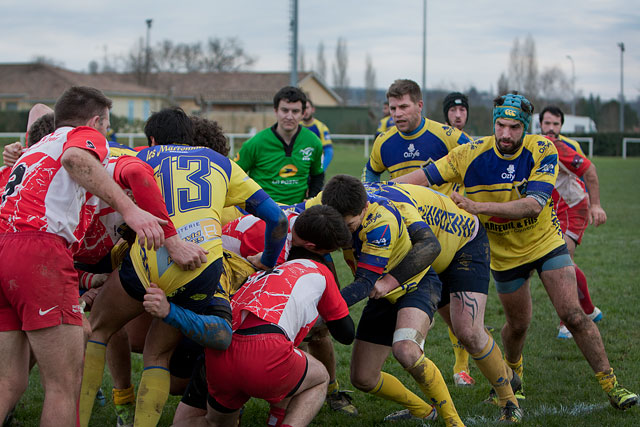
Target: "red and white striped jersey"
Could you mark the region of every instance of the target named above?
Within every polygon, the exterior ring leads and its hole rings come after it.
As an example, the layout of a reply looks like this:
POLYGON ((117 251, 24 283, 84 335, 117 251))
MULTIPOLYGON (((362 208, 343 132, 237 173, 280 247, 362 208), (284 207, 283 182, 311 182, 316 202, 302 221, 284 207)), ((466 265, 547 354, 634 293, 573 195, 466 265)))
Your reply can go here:
MULTIPOLYGON (((222 242, 223 248, 246 258, 251 255, 255 255, 264 251, 264 239, 266 227, 266 223, 262 220, 252 215, 246 215, 230 222, 225 225, 222 230, 222 242)), ((286 242, 278 258, 276 264, 282 264, 287 258, 292 245, 292 231, 293 225, 299 214, 295 212, 286 212, 288 223, 288 230, 286 242)))
POLYGON ((2 203, 0 207, 0 232, 45 231, 61 236, 70 244, 82 238, 92 219, 93 209, 83 209, 87 199, 86 191, 81 185, 74 181, 62 166, 60 160, 65 150, 71 147, 82 148, 95 154, 99 161, 105 164, 109 153, 106 138, 92 127, 81 126, 76 128, 62 127, 45 137, 37 144, 28 149, 13 167, 9 180, 2 195, 2 203))
POLYGON ((294 346, 298 346, 311 328, 320 314, 325 321, 338 320, 348 315, 348 309, 331 272, 326 266, 308 259, 296 259, 280 265, 269 272, 261 271, 250 276, 231 301, 233 324, 233 330, 237 330, 250 312, 264 321, 278 325, 284 330, 289 340, 293 341, 294 346))

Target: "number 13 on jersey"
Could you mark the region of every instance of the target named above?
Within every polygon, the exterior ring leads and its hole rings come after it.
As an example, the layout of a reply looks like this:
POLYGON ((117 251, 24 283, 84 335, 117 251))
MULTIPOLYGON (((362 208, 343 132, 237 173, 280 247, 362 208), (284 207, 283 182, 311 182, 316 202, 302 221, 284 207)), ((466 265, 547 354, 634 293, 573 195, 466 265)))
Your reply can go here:
POLYGON ((206 179, 211 173, 210 159, 203 156, 195 156, 182 155, 174 157, 162 159, 158 173, 161 183, 161 187, 167 210, 170 216, 174 216, 176 212, 184 212, 211 207, 211 200, 212 190, 210 181, 206 179))

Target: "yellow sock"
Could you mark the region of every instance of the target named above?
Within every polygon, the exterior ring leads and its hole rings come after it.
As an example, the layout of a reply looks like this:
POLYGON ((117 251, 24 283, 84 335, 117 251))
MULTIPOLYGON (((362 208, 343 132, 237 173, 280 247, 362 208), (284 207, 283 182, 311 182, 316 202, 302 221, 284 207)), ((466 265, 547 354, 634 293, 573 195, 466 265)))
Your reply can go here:
POLYGON ((113 395, 113 401, 114 405, 120 405, 131 404, 135 402, 134 388, 132 384, 131 386, 125 389, 119 389, 113 388, 112 397, 113 395))
POLYGON ((105 360, 106 348, 106 344, 95 341, 88 341, 86 348, 82 384, 79 402, 79 411, 80 425, 84 427, 88 426, 97 392, 102 382, 105 360))
POLYGON ((436 408, 439 416, 443 418, 447 426, 462 426, 463 424, 456 410, 445 382, 439 370, 434 363, 423 355, 421 355, 417 362, 407 370, 416 381, 422 390, 436 408))
POLYGON ((327 395, 331 394, 335 392, 339 391, 339 384, 337 378, 332 382, 329 382, 327 389, 327 395))
POLYGON ((509 383, 509 376, 507 372, 507 367, 503 361, 501 351, 493 339, 489 334, 489 339, 486 345, 480 353, 471 355, 480 370, 496 391, 499 399, 499 406, 505 406, 507 401, 510 401, 519 407, 517 399, 516 399, 509 383))
POLYGON ((517 362, 513 363, 505 359, 507 366, 514 370, 520 377, 522 380, 523 378, 523 357, 522 354, 520 358, 517 362))
POLYGON ((455 358, 455 363, 453 369, 453 374, 458 373, 462 371, 469 372, 469 368, 468 361, 469 354, 450 328, 448 328, 449 335, 453 350, 455 358))
POLYGON ((612 390, 615 386, 617 382, 616 376, 613 371, 613 368, 611 368, 607 371, 601 372, 597 372, 595 375, 598 380, 603 391, 608 392, 612 390))
POLYGON ((381 372, 381 376, 379 381, 375 388, 367 393, 401 404, 406 408, 415 416, 419 418, 424 418, 432 411, 432 407, 402 384, 397 378, 392 375, 385 372, 381 372))
POLYGON ((134 426, 139 427, 149 426, 150 427, 155 427, 158 423, 160 419, 164 405, 169 395, 170 381, 170 375, 167 368, 156 366, 151 366, 144 369, 138 389, 134 426))

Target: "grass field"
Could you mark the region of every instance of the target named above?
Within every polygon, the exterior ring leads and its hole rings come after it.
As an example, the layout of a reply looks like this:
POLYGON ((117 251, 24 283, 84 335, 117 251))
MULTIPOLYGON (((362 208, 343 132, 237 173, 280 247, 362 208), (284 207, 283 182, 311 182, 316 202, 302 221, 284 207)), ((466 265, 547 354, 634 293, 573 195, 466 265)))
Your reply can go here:
MULTIPOLYGON (((588 276, 593 302, 604 312, 604 319, 599 326, 611 362, 621 382, 629 389, 640 392, 640 318, 637 313, 640 301, 636 288, 640 271, 640 186, 640 159, 596 158, 603 203, 608 215, 608 224, 596 229, 590 228, 576 254, 576 261, 588 276)), ((620 412, 610 407, 593 374, 573 341, 561 341, 556 338, 558 320, 540 282, 535 278, 532 285, 534 312, 524 353, 527 400, 522 403, 525 413, 524 426, 640 426, 640 408, 636 407, 626 412, 620 412)), ((438 318, 425 343, 425 353, 442 371, 458 410, 466 425, 481 426, 495 425, 498 408, 482 403, 490 387, 477 368, 471 367, 471 373, 477 381, 475 388, 455 388, 452 384, 453 355, 444 322, 438 318)), ((332 413, 324 407, 311 425, 317 426, 380 426, 385 415, 401 408, 396 405, 357 391, 351 395, 361 414, 358 418, 350 418, 332 413)), ((36 368, 30 380, 30 388, 17 407, 14 426, 37 426, 43 395, 36 368)), ((359 176, 365 162, 361 146, 338 145, 328 174, 345 173, 359 176)), ((246 407, 243 417, 243 425, 258 426, 265 424, 267 407, 264 402, 252 401, 246 407)), ((337 343, 338 377, 344 388, 353 389, 349 383, 350 348, 337 343)), ((486 324, 499 329, 504 323, 503 313, 492 284, 486 314, 486 324)), ((115 416, 107 395, 107 406, 94 408, 91 426, 115 425, 115 416)), ((422 394, 408 374, 393 360, 389 358, 384 369, 396 376, 415 392, 422 394)), ((172 396, 166 406, 160 425, 169 426, 179 398, 172 396)), ((342 285, 349 283, 352 277, 344 264, 336 257, 342 285)), ((134 355, 135 382, 140 379, 141 357, 134 355)), ((111 383, 107 373, 103 387, 105 394, 110 395, 111 383)), ((357 321, 363 302, 352 309, 352 315, 357 321)), ((499 332, 494 332, 495 341, 500 342, 499 332)), ((408 426, 416 423, 406 422, 395 425, 408 426)), ((433 425, 443 425, 439 420, 433 425)))

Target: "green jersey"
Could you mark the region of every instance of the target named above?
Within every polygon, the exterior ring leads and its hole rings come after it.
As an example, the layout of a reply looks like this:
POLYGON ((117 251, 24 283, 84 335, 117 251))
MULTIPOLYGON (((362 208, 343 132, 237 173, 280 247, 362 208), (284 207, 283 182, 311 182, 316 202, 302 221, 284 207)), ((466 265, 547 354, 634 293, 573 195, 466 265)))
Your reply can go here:
POLYGON ((290 144, 286 144, 276 132, 277 124, 258 133, 243 144, 235 159, 238 165, 270 195, 274 201, 285 204, 294 204, 303 201, 307 192, 310 175, 318 175, 323 173, 322 160, 323 147, 320 139, 311 131, 301 126, 298 127, 298 131, 292 139, 290 144))

